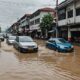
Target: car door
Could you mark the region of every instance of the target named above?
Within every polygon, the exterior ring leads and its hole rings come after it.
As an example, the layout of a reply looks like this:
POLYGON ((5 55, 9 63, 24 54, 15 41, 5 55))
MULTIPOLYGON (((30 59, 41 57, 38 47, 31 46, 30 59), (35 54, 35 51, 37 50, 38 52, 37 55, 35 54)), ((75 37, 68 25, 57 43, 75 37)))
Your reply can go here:
POLYGON ((49 46, 50 48, 55 49, 56 48, 56 44, 55 40, 49 40, 49 46))
POLYGON ((18 49, 19 45, 19 37, 16 37, 14 45, 15 45, 16 49, 18 49))

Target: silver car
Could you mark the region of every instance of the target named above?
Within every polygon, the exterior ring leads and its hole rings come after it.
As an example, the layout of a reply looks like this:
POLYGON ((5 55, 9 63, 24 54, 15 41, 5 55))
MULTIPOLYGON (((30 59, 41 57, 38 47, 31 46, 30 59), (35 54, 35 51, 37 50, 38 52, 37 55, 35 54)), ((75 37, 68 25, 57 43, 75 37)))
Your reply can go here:
POLYGON ((33 52, 31 51, 37 52, 38 50, 38 46, 36 42, 34 42, 32 38, 28 36, 17 36, 16 38, 13 46, 15 46, 13 47, 17 49, 21 52, 33 52))
POLYGON ((13 44, 16 38, 16 36, 8 36, 8 38, 6 40, 7 44, 9 45, 13 44))

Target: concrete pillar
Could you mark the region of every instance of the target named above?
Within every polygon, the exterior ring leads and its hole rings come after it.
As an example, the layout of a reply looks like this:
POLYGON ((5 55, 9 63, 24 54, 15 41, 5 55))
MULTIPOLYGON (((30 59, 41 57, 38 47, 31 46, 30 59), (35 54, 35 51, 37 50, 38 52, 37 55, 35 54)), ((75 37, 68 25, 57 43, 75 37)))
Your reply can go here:
POLYGON ((74 25, 76 21, 75 17, 76 19, 76 1, 74 0, 73 3, 73 13, 74 23, 74 25))
POLYGON ((68 41, 71 41, 71 34, 70 27, 68 27, 68 41))

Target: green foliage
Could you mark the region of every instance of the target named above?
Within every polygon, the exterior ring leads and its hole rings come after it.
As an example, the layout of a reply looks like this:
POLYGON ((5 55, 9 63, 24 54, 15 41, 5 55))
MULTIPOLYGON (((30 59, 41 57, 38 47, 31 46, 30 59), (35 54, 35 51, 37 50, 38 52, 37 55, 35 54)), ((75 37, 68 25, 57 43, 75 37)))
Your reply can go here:
POLYGON ((44 37, 46 34, 48 34, 48 31, 50 31, 52 29, 53 18, 51 14, 48 14, 46 15, 42 18, 42 22, 40 23, 40 28, 41 28, 42 34, 44 37), (47 33, 46 33, 47 32, 47 33))

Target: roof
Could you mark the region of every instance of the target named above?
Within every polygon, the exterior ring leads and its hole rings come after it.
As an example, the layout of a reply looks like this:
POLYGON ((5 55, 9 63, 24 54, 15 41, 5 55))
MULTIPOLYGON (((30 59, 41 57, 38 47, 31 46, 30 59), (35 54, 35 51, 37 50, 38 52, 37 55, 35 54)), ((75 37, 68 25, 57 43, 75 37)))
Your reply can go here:
POLYGON ((53 40, 62 39, 64 38, 52 38, 54 37, 50 38, 50 40, 53 40))
POLYGON ((18 21, 18 22, 25 18, 26 17, 28 17, 29 18, 31 14, 25 14, 25 15, 21 17, 18 21))
POLYGON ((66 6, 75 0, 66 0, 64 1, 58 5, 58 9, 61 8, 62 8, 66 6))
MULTIPOLYGON (((42 12, 51 12, 56 13, 56 11, 52 8, 47 7, 39 9, 32 14, 30 18, 32 18, 36 15, 39 15, 41 11, 42 12)), ((54 13, 53 15, 55 15, 54 13)))
POLYGON ((43 8, 39 9, 39 11, 48 12, 54 12, 56 11, 52 8, 45 7, 47 8, 43 8))

